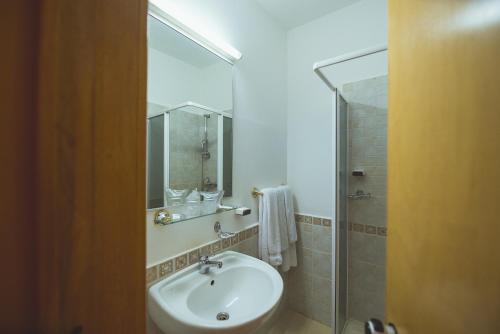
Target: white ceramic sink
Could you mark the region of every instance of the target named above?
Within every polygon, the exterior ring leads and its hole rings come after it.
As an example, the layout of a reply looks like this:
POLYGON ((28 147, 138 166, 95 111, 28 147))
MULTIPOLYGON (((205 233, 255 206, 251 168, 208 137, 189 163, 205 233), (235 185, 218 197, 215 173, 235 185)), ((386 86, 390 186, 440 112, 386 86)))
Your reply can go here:
POLYGON ((268 319, 279 303, 283 290, 283 281, 278 272, 268 264, 253 257, 231 251, 227 251, 211 258, 211 260, 223 262, 223 268, 211 267, 209 274, 199 274, 197 265, 193 265, 154 285, 149 289, 148 302, 148 311, 152 319, 161 330, 168 334, 201 334, 210 333, 229 334, 236 333, 240 334, 252 332, 268 319), (217 320, 217 314, 224 312, 230 316, 227 320, 217 320))

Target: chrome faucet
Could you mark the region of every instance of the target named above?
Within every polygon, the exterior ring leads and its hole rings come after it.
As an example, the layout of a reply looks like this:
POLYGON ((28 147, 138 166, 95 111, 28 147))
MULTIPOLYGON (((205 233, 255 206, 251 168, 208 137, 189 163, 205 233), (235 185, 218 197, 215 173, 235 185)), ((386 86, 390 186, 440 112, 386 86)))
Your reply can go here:
POLYGON ((199 273, 204 274, 208 274, 210 270, 210 267, 215 266, 217 266, 219 269, 222 268, 223 264, 221 261, 213 261, 209 260, 209 256, 201 256, 199 260, 199 273))

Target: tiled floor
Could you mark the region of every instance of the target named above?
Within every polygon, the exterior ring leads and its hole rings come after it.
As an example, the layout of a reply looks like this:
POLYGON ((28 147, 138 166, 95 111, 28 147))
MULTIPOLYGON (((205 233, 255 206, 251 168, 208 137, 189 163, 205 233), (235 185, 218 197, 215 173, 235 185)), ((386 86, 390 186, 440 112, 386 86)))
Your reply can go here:
POLYGON ((343 334, 364 334, 364 324, 360 321, 352 319, 349 319, 346 326, 344 329, 343 334))
POLYGON ((304 316, 298 313, 286 309, 277 321, 273 328, 267 334, 331 334, 332 332, 331 328, 311 319, 304 316))

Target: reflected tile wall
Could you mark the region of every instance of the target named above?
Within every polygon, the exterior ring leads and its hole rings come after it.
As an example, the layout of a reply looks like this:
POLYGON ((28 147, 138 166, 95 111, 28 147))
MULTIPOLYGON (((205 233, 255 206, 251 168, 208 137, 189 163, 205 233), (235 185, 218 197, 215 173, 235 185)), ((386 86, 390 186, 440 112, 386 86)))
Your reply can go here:
POLYGON ((170 112, 170 125, 169 129, 170 147, 169 172, 170 180, 170 187, 174 189, 192 189, 200 187, 201 179, 201 138, 199 129, 203 126, 203 117, 183 111, 178 110, 170 112))
MULTIPOLYGON (((202 166, 201 145, 204 134, 204 117, 180 110, 170 112, 170 158, 169 162, 170 184, 171 188, 176 189, 201 189, 202 175, 202 166)), ((205 160, 203 164, 204 177, 209 177, 211 183, 217 184, 217 117, 213 115, 207 121, 207 131, 209 144, 208 149, 210 153, 210 158, 205 160)))
POLYGON ((218 123, 218 119, 216 114, 212 114, 207 123, 207 128, 208 138, 209 144, 208 149, 210 153, 210 159, 205 160, 203 173, 205 180, 208 176, 210 184, 213 184, 213 186, 207 190, 213 191, 217 191, 217 155, 218 123))
POLYGON ((361 177, 349 176, 349 193, 354 193, 358 190, 371 193, 372 197, 368 200, 349 200, 349 290, 348 317, 363 321, 373 317, 384 319, 385 313, 385 292, 386 224, 386 194, 387 172, 386 165, 387 153, 387 92, 388 84, 387 75, 344 85, 343 90, 343 95, 348 102, 349 120, 350 170, 359 168, 365 171, 366 175, 361 177))

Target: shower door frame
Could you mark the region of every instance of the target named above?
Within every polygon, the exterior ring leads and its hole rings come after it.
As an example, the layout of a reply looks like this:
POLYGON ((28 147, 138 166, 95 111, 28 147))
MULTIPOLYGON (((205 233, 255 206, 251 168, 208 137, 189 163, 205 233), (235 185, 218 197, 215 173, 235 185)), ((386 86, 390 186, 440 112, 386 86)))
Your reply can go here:
MULTIPOLYGON (((332 309, 333 315, 332 334, 342 334, 345 327, 348 321, 348 303, 349 279, 348 262, 346 273, 346 293, 347 295, 345 309, 345 313, 346 319, 339 330, 337 325, 339 317, 338 314, 340 307, 340 235, 341 231, 340 226, 340 216, 339 211, 341 195, 340 194, 340 157, 341 131, 339 130, 340 122, 340 98, 344 99, 336 88, 333 95, 333 103, 335 110, 335 117, 333 117, 333 139, 335 142, 334 164, 335 168, 334 178, 335 182, 333 191, 335 200, 334 211, 335 222, 332 231, 332 246, 333 254, 332 258, 335 262, 333 267, 332 277, 334 277, 333 295, 332 297, 333 305, 332 309)), ((348 185, 348 172, 350 152, 349 147, 349 114, 347 108, 346 113, 346 144, 345 153, 346 165, 344 179, 345 177, 345 194, 346 208, 345 219, 347 238, 346 242, 347 262, 349 258, 348 214, 348 203, 347 199, 348 185)))
MULTIPOLYGON (((335 165, 333 195, 335 199, 333 216, 335 217, 334 226, 336 227, 332 229, 332 261, 336 261, 332 267, 332 275, 335 279, 332 294, 332 310, 334 322, 332 329, 332 334, 341 334, 336 331, 339 297, 338 285, 339 275, 339 263, 338 259, 339 253, 339 220, 338 209, 339 205, 338 186, 338 165, 339 133, 338 128, 339 114, 338 112, 339 108, 337 95, 341 96, 334 84, 321 71, 323 68, 342 63, 355 59, 360 58, 381 52, 388 51, 387 44, 384 44, 356 51, 318 62, 313 65, 313 71, 325 84, 333 93, 333 106, 335 106, 335 117, 332 117, 332 141, 334 141, 336 151, 334 155, 333 165, 335 165)), ((346 151, 347 159, 351 156, 349 146, 347 143, 346 151)), ((348 212, 346 212, 346 228, 348 233, 348 212)), ((346 315, 347 315, 349 299, 347 297, 346 304, 346 315)), ((346 130, 346 137, 349 138, 349 126, 346 130)), ((348 290, 349 281, 347 277, 347 294, 348 290)), ((347 113, 347 122, 349 122, 349 113, 347 113)), ((348 178, 346 182, 346 187, 348 187, 348 178)))

